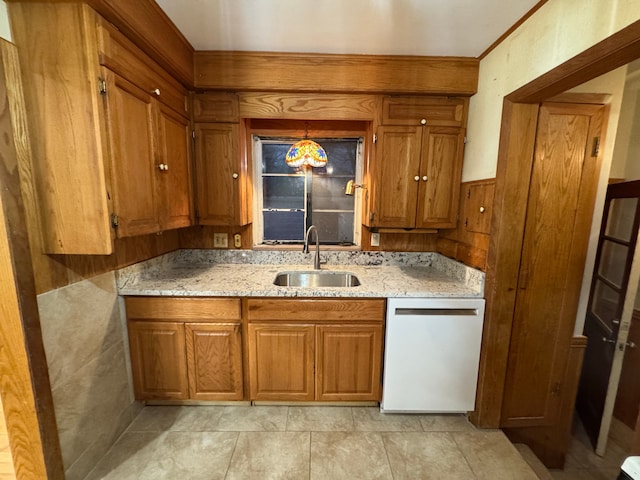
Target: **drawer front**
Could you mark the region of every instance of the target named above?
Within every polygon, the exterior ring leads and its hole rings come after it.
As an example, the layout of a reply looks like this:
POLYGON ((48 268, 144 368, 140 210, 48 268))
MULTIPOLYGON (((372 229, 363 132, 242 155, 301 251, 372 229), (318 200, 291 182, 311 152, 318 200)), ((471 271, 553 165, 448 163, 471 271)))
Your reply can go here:
POLYGON ((466 122, 468 99, 460 97, 384 97, 382 121, 383 125, 420 125, 422 120, 426 120, 426 125, 451 126, 464 126, 466 122))
POLYGON ((234 123, 239 121, 239 103, 237 95, 233 93, 220 92, 218 93, 204 93, 194 94, 192 98, 193 104, 193 117, 195 122, 227 122, 234 123))
POLYGON ((344 322, 362 321, 373 322, 383 322, 385 315, 385 299, 358 299, 346 298, 344 299, 248 299, 247 304, 247 319, 251 321, 276 321, 329 322, 339 321, 344 322))
POLYGON ((148 93, 152 94, 157 100, 165 104, 180 114, 188 118, 189 114, 188 105, 188 92, 178 81, 174 79, 161 67, 134 45, 111 25, 103 21, 98 26, 99 59, 101 64, 123 77, 148 93))
POLYGON ((214 298, 174 297, 125 297, 127 319, 146 319, 189 322, 207 321, 214 322, 222 322, 241 319, 241 303, 239 298, 214 298))

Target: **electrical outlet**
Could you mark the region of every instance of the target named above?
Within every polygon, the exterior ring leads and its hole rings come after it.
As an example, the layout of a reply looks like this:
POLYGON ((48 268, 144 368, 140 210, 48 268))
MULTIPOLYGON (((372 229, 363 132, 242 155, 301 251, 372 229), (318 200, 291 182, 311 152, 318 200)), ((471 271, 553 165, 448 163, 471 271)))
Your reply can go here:
POLYGON ((371 246, 376 247, 380 245, 380 233, 371 233, 371 238, 370 242, 371 246))
POLYGON ((242 245, 241 240, 241 235, 239 234, 235 234, 234 237, 234 246, 237 248, 241 248, 242 245))
POLYGON ((225 233, 214 233, 214 248, 227 248, 228 246, 228 235, 225 233))

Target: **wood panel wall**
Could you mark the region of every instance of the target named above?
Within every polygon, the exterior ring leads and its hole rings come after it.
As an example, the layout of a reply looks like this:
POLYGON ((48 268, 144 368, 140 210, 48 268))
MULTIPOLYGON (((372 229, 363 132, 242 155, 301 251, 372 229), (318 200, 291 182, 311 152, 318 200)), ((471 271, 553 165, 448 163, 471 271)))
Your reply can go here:
POLYGON ((443 229, 438 232, 436 250, 443 255, 453 258, 470 266, 486 272, 487 253, 489 248, 491 217, 492 217, 495 179, 486 179, 477 181, 461 183, 458 220, 456 229, 443 229))
POLYGON ((470 96, 477 92, 479 61, 474 58, 450 57, 436 57, 291 53, 199 51, 194 54, 195 88, 237 91, 272 91, 311 92, 439 94, 470 96))

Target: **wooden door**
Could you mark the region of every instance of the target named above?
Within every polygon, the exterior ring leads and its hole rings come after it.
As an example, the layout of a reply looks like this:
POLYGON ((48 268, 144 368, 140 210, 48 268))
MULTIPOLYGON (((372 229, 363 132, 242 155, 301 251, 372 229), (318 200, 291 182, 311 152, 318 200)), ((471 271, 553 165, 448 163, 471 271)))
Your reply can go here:
POLYGON ((371 226, 382 227, 400 227, 411 228, 415 227, 416 213, 416 200, 418 194, 422 130, 422 126, 387 126, 378 128, 378 136, 375 159, 375 206, 372 212, 371 226))
POLYGON ((507 368, 502 411, 501 427, 517 427, 551 425, 556 421, 559 409, 565 369, 573 332, 593 210, 593 205, 600 167, 599 158, 592 150, 594 138, 599 137, 602 126, 602 107, 593 105, 543 104, 540 108, 520 267, 520 271, 507 368))
POLYGON ((381 369, 383 329, 381 324, 375 325, 325 325, 317 326, 316 335, 316 400, 323 401, 381 401, 381 369))
MULTIPOLYGON (((622 323, 628 332, 631 318, 625 318, 624 305, 630 283, 631 269, 635 254, 640 220, 640 181, 609 185, 607 192, 597 251, 584 332, 589 340, 585 355, 576 405, 577 410, 594 447, 598 444, 607 395, 615 395, 615 390, 609 388, 612 379, 617 384, 618 378, 613 379, 612 366, 618 351, 624 355, 625 344, 624 340, 618 347, 618 333, 622 323)), ((635 299, 636 291, 629 292, 635 299)), ((608 437, 608 429, 603 438, 608 437)), ((613 398, 609 403, 613 405, 613 398)))
POLYGON ((188 398, 187 372, 184 324, 172 322, 128 321, 128 327, 132 368, 135 396, 137 400, 165 399, 172 400, 180 400, 188 398))
POLYGON ((239 145, 239 124, 220 123, 218 124, 195 124, 196 145, 195 149, 196 163, 197 193, 197 205, 199 224, 204 225, 238 225, 239 183, 241 179, 239 145))
POLYGON ((186 323, 185 328, 189 391, 189 398, 199 400, 243 400, 243 392, 242 358, 240 324, 194 323, 186 323))
POLYGON ((423 134, 417 211, 416 228, 456 228, 463 156, 464 136, 464 129, 449 127, 426 127, 423 134))
POLYGON ((103 68, 107 84, 106 102, 107 110, 107 125, 111 156, 111 176, 113 204, 113 213, 118 216, 117 237, 125 237, 156 232, 160 230, 156 206, 156 197, 155 186, 157 170, 154 147, 154 101, 150 95, 126 80, 103 68))
POLYGON ((302 324, 295 325, 259 324, 250 323, 248 327, 248 343, 250 400, 284 400, 309 401, 314 399, 314 326, 302 324))
POLYGON ((158 102, 158 163, 164 166, 155 172, 158 179, 159 215, 162 230, 179 228, 191 225, 192 221, 191 190, 191 157, 190 152, 191 140, 189 120, 175 113, 172 109, 158 102))

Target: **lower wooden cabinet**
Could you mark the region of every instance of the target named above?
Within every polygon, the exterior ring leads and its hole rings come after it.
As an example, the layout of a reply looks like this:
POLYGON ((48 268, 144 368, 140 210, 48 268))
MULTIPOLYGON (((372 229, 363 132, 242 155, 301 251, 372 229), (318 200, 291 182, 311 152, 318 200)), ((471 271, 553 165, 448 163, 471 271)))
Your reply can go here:
POLYGON ((240 299, 133 297, 127 297, 126 302, 131 360, 135 394, 137 400, 243 400, 243 386, 240 299))
POLYGON ((379 401, 381 397, 381 373, 385 300, 319 300, 249 299, 248 304, 248 351, 250 399, 261 401, 379 401))

